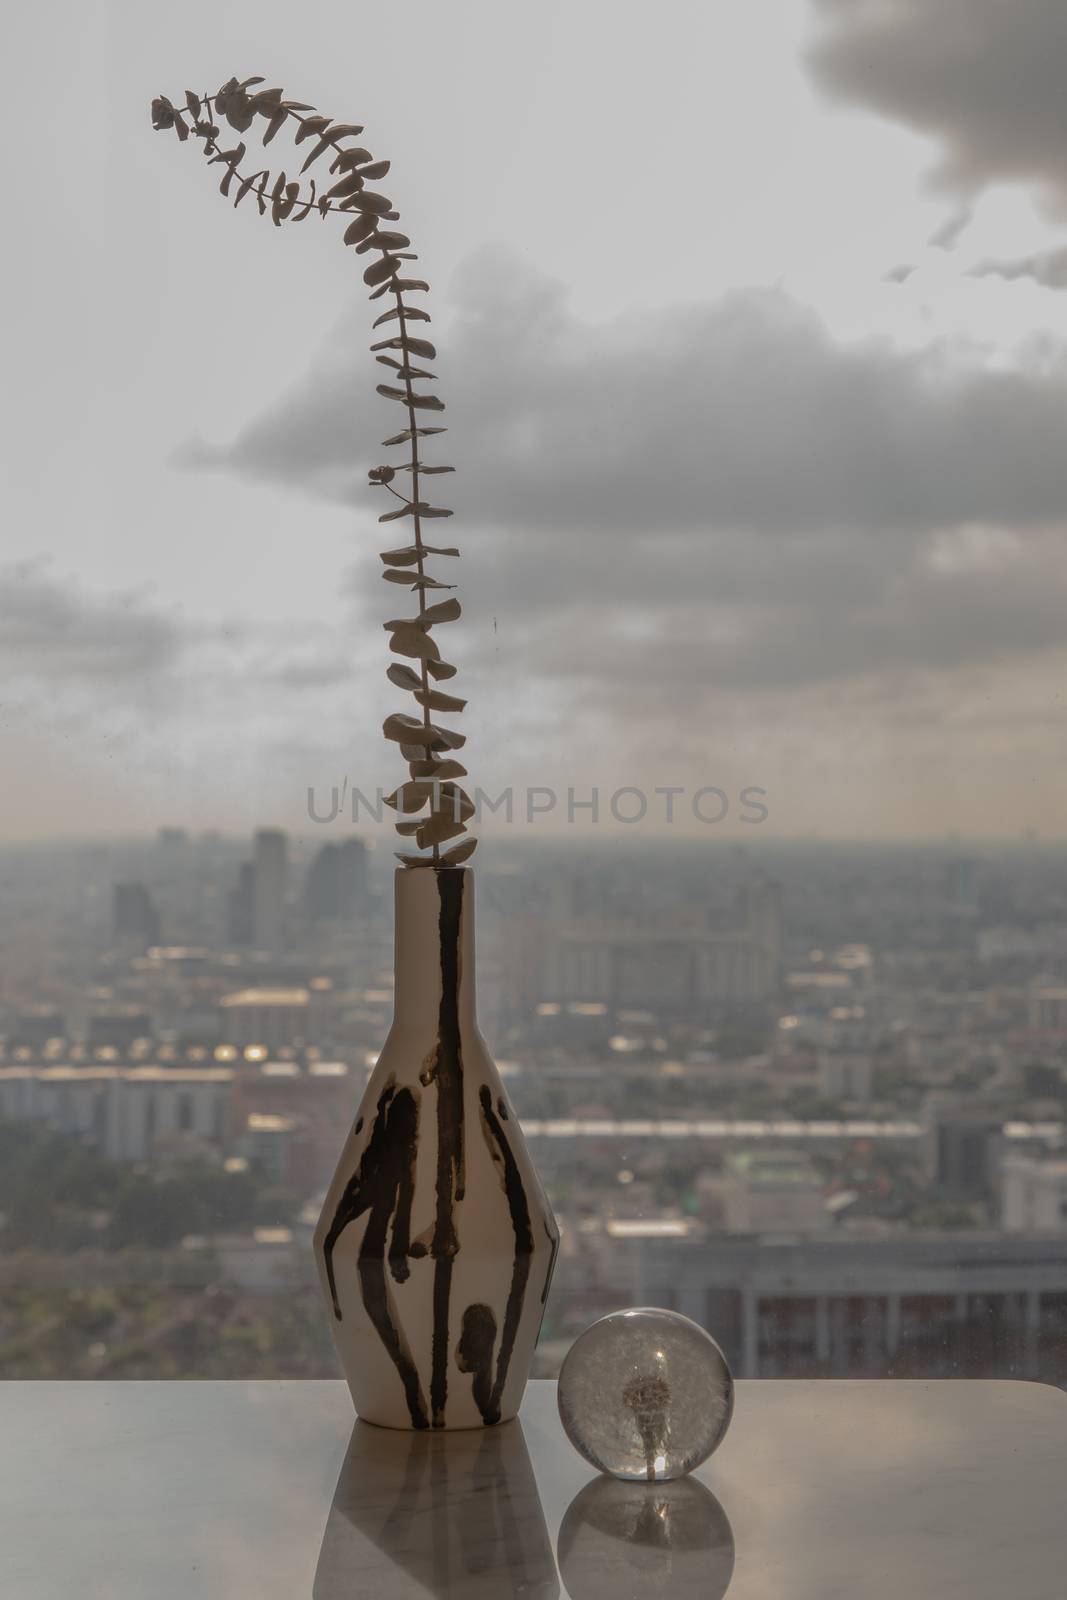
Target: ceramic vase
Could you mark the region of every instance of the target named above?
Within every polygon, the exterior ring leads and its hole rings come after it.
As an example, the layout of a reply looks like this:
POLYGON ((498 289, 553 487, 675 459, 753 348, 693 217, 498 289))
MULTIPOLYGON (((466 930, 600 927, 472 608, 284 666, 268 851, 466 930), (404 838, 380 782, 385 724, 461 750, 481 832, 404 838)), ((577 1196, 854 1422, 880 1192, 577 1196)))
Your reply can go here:
POLYGON ((395 874, 395 993, 393 1022, 331 1182, 315 1235, 315 1254, 335 1342, 357 1413, 366 1421, 393 1428, 471 1428, 495 1424, 515 1416, 525 1387, 558 1249, 558 1229, 475 1016, 474 876, 470 868, 400 869, 395 874))

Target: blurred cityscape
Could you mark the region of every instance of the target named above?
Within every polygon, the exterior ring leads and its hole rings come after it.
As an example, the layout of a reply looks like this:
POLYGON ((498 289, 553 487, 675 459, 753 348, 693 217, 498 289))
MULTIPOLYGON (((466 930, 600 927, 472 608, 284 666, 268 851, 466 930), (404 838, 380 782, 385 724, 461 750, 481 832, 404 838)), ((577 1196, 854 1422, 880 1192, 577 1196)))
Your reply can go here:
MULTIPOLYGON (((994 846, 610 844, 537 847, 493 840, 482 850, 478 876, 479 1016, 559 1218, 563 1241, 535 1370, 551 1374, 576 1333, 597 1315, 631 1303, 675 1307, 707 1326, 743 1376, 1018 1376, 1067 1384, 1067 849, 1027 841, 994 846)), ((154 840, 6 849, 0 860, 0 1377, 332 1376, 337 1370, 311 1264, 310 1237, 326 1183, 392 1017, 392 853, 353 836, 327 844, 264 827, 249 841, 166 828, 154 840)))

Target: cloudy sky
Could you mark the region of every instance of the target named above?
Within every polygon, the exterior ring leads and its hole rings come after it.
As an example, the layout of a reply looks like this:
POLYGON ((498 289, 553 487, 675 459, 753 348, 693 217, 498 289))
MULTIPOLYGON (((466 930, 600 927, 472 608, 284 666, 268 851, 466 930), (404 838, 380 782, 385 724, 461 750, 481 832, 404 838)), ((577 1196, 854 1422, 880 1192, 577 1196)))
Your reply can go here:
POLYGON ((275 231, 246 206, 232 216, 193 148, 149 129, 148 100, 256 73, 338 118, 361 121, 428 277, 450 430, 444 439, 465 618, 448 633, 466 693, 471 774, 488 790, 519 786, 766 789, 770 832, 803 837, 1062 835, 1067 640, 1067 7, 1045 0, 765 0, 757 7, 548 1, 533 9, 467 0, 400 7, 207 0, 166 8, 138 0, 47 1, 19 19, 21 70, 7 90, 8 215, 20 218, 6 266, 5 541, 0 577, 5 838, 303 820, 308 785, 394 783, 398 768, 376 730, 400 699, 385 681, 384 617, 398 608, 378 579, 378 503, 362 486, 395 419, 373 392, 369 308, 355 263, 329 223, 275 231))

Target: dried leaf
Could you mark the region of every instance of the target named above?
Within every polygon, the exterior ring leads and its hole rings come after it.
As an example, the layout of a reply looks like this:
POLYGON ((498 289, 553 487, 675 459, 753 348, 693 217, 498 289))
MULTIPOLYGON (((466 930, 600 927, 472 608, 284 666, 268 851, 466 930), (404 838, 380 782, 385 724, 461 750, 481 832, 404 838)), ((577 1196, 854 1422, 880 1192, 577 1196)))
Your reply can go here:
POLYGON ((437 375, 427 369, 404 364, 389 356, 380 355, 375 358, 378 363, 386 365, 396 371, 398 375, 406 379, 416 380, 423 379, 430 381, 437 381, 437 375))
POLYGON ((476 808, 469 795, 454 783, 435 780, 432 786, 437 788, 433 803, 434 812, 441 812, 457 820, 465 821, 475 814, 476 808))
POLYGON ((413 438, 427 436, 448 431, 442 427, 418 427, 413 430, 407 430, 384 441, 383 444, 387 446, 408 442, 413 438))
POLYGON ((411 587, 422 590, 430 589, 441 590, 446 590, 456 587, 440 581, 426 574, 411 576, 411 587))
POLYGON ((373 214, 380 218, 390 211, 390 203, 386 197, 370 191, 362 191, 351 195, 343 203, 345 207, 373 214))
POLYGON ((461 835, 467 830, 464 822, 455 820, 444 813, 434 813, 426 822, 421 824, 416 833, 416 841, 421 849, 461 835))
POLYGON ((439 651, 436 643, 429 634, 416 627, 406 627, 393 630, 389 648, 395 653, 411 658, 425 660, 429 667, 439 659, 439 651))
POLYGON ((374 286, 393 276, 398 268, 395 259, 386 253, 377 261, 372 263, 364 272, 363 277, 368 286, 374 286))
POLYGON ((402 402, 406 402, 408 398, 406 391, 382 384, 376 385, 376 392, 384 397, 402 402))
POLYGON ((413 745, 429 747, 437 740, 443 731, 434 726, 402 713, 395 713, 388 716, 383 724, 383 733, 386 739, 413 745))
POLYGON ((478 839, 469 837, 442 854, 439 859, 442 865, 457 866, 469 858, 477 848, 478 839))
MULTIPOLYGON (((452 512, 433 507, 424 502, 406 502, 403 506, 379 516, 379 523, 394 521, 407 516, 424 516, 429 518, 445 516, 452 516, 452 512)), ((435 553, 455 556, 459 554, 458 548, 450 547, 435 547, 435 553)))
MULTIPOLYGON (((312 178, 310 181, 310 194, 303 208, 298 212, 294 212, 289 219, 294 222, 299 222, 304 220, 315 206, 315 182, 312 178)), ((293 189, 297 189, 298 185, 293 185, 293 189)))
POLYGON ((336 171, 350 170, 358 166, 364 165, 372 161, 371 153, 367 150, 362 148, 357 148, 339 152, 331 166, 331 172, 336 171))
POLYGON ((290 188, 295 192, 299 186, 286 184, 286 173, 281 172, 276 180, 272 193, 272 220, 275 226, 279 226, 292 208, 293 198, 289 192, 290 188))
POLYGON ((441 759, 431 758, 416 761, 411 764, 413 775, 417 777, 434 778, 440 782, 446 779, 467 776, 467 769, 453 759, 441 759))
POLYGON ((455 547, 436 547, 428 545, 409 545, 392 551, 380 553, 381 559, 391 565, 409 565, 418 559, 420 555, 433 555, 458 556, 459 552, 455 547))
POLYGON ((420 825, 418 821, 395 822, 394 828, 397 833, 404 837, 411 837, 415 835, 420 825))
POLYGON ((186 104, 190 112, 195 119, 199 119, 201 111, 201 102, 194 92, 187 89, 185 93, 186 104))
POLYGON ((404 865, 410 868, 433 867, 435 863, 431 856, 414 856, 394 851, 395 856, 404 865))
POLYGON ((384 803, 392 808, 405 813, 410 813, 419 810, 429 801, 436 797, 439 786, 432 782, 424 781, 408 782, 401 786, 389 796, 384 797, 384 803))
POLYGON ((235 130, 243 133, 249 129, 254 121, 255 115, 251 102, 247 97, 243 95, 239 97, 232 97, 227 101, 226 119, 235 130))
POLYGON ((461 616, 461 605, 458 599, 452 598, 436 604, 428 608, 423 614, 422 620, 429 623, 444 622, 456 620, 461 616))
POLYGON ((466 700, 446 693, 436 689, 420 689, 413 691, 415 700, 426 709, 458 713, 462 712, 467 704, 466 700))
POLYGON ((243 180, 239 188, 234 201, 235 208, 248 192, 255 180, 255 176, 251 176, 243 180))
POLYGON ((330 129, 330 140, 336 143, 340 138, 351 136, 357 136, 364 131, 363 125, 345 124, 337 124, 330 129))
POLYGON ((355 194, 363 187, 363 178, 359 173, 346 176, 327 191, 329 198, 346 198, 355 194))
POLYGON ((408 570, 403 570, 388 568, 383 571, 382 577, 387 581, 404 584, 414 588, 418 581, 418 574, 408 570))
POLYGON ((351 245, 365 240, 374 233, 377 227, 377 220, 371 213, 359 217, 348 226, 343 237, 345 245, 351 245))
POLYGON ((456 676, 457 668, 453 665, 439 659, 427 661, 427 669, 436 680, 446 680, 456 676))
POLYGON ((437 354, 435 346, 429 341, 409 335, 400 334, 379 342, 370 347, 372 352, 387 350, 403 350, 427 360, 435 359, 437 354))
POLYGON ((399 663, 394 663, 387 668, 387 677, 394 685, 406 690, 413 691, 421 689, 422 681, 418 674, 411 668, 399 663))
POLYGON ((315 134, 321 134, 329 125, 330 118, 321 115, 317 115, 303 120, 293 142, 299 144, 304 139, 315 134))
POLYGON ((421 616, 413 618, 393 619, 386 621, 383 626, 386 631, 392 631, 411 627, 418 628, 428 631, 430 624, 424 622, 421 616))
POLYGON ((416 467, 409 463, 400 464, 396 470, 411 472, 416 471, 421 475, 434 475, 455 472, 455 468, 448 465, 429 465, 419 461, 416 467))
POLYGON ((438 396, 431 394, 422 395, 412 394, 409 400, 412 406, 418 409, 441 410, 445 409, 444 403, 438 396))
POLYGON ((405 306, 402 311, 398 308, 393 308, 378 316, 371 326, 378 327, 392 320, 403 318, 406 322, 411 320, 431 322, 430 314, 420 308, 405 306))
POLYGON ((305 172, 327 149, 331 148, 331 142, 328 136, 322 136, 306 158, 301 169, 301 173, 305 172))
POLYGON ((428 283, 423 280, 417 279, 406 279, 398 281, 397 288, 402 292, 421 291, 428 291, 430 287, 428 283))
POLYGON ((271 118, 262 140, 263 145, 268 144, 284 126, 289 113, 283 108, 279 108, 271 118))
POLYGON ((389 170, 391 163, 387 160, 382 160, 373 163, 366 167, 364 175, 370 179, 377 180, 385 176, 389 170))
MULTIPOLYGON (((381 248, 396 251, 403 251, 411 242, 405 234, 393 231, 386 230, 379 233, 377 237, 377 243, 381 248)), ((362 248, 366 249, 370 246, 365 244, 362 248)))

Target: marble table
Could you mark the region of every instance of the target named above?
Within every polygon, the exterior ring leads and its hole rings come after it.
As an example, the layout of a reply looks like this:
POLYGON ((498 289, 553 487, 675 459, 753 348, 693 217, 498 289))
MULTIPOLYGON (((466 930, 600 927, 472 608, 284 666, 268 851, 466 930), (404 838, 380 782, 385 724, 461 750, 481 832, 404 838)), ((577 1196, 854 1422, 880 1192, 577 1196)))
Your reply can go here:
POLYGON ((441 1436, 396 1434, 353 1421, 341 1382, 0 1383, 0 1594, 20 1600, 395 1600, 445 1596, 473 1600, 625 1600, 663 1596, 773 1600, 1062 1600, 1067 1590, 1067 1395, 1022 1381, 740 1381, 733 1427, 719 1453, 699 1472, 675 1485, 625 1485, 595 1476, 567 1444, 557 1420, 553 1382, 531 1383, 520 1420, 489 1431, 441 1436))

